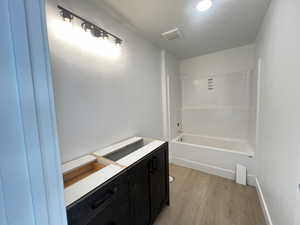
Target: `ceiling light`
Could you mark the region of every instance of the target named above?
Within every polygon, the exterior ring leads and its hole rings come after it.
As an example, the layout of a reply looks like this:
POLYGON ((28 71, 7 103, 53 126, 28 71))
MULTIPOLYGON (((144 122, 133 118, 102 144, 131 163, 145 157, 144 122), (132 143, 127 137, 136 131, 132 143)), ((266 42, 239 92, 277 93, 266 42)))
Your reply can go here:
POLYGON ((196 9, 201 12, 205 11, 211 8, 212 6, 212 0, 202 0, 197 4, 196 9))

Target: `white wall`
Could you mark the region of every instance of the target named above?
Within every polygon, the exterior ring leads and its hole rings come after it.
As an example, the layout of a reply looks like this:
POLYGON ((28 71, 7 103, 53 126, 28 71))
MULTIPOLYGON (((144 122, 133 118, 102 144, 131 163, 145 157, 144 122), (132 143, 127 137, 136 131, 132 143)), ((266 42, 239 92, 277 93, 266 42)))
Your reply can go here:
POLYGON ((166 52, 165 55, 165 63, 167 79, 168 79, 169 103, 170 113, 169 111, 170 117, 170 138, 172 139, 176 137, 180 134, 182 120, 181 115, 182 100, 181 97, 181 83, 180 78, 179 67, 180 63, 179 60, 172 55, 166 52))
POLYGON ((138 36, 114 20, 101 9, 88 1, 62 1, 48 0, 48 25, 54 80, 55 100, 57 112, 58 128, 60 140, 60 146, 63 161, 70 160, 99 148, 134 135, 140 135, 155 138, 162 138, 161 80, 161 69, 160 50, 138 36), (58 3, 99 25, 124 39, 121 57, 113 60, 86 51, 79 46, 60 39, 53 24, 53 20, 61 20, 58 9, 55 7, 58 3))
POLYGON ((181 61, 180 69, 182 78, 182 103, 183 107, 182 114, 183 128, 184 132, 212 136, 248 140, 249 125, 250 92, 249 90, 252 77, 250 71, 254 66, 254 45, 249 45, 241 47, 218 52, 181 61), (214 90, 208 90, 208 78, 214 78, 214 90))
POLYGON ((259 146, 258 153, 259 167, 258 178, 272 218, 274 225, 296 225, 295 220, 297 195, 299 195, 297 184, 299 180, 300 122, 300 91, 299 87, 300 81, 300 69, 299 65, 300 53, 300 46, 299 42, 300 38, 300 2, 296 0, 273 0, 271 4, 258 37, 257 44, 257 56, 262 59, 261 88, 260 120, 259 133, 259 146))

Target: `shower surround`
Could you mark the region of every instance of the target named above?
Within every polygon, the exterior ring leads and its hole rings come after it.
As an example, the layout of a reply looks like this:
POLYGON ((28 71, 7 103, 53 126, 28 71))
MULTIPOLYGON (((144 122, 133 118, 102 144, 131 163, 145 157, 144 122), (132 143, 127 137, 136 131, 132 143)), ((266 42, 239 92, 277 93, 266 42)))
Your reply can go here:
POLYGON ((251 71, 239 71, 225 74, 190 75, 182 77, 182 97, 183 101, 182 114, 182 119, 183 131, 186 133, 204 135, 202 136, 220 137, 230 139, 246 140, 248 136, 249 107, 249 84, 251 73, 251 71))
MULTIPOLYGON (((256 141, 255 137, 256 125, 257 71, 254 64, 254 45, 250 45, 241 47, 181 61, 181 73, 180 77, 182 102, 181 109, 181 116, 182 120, 181 129, 181 133, 177 136, 172 137, 171 146, 171 157, 172 161, 178 164, 233 179, 235 174, 235 167, 237 163, 245 165, 248 169, 249 174, 248 179, 248 183, 254 183, 255 165, 254 161, 256 141)), ((170 114, 175 113, 171 111, 170 114)))

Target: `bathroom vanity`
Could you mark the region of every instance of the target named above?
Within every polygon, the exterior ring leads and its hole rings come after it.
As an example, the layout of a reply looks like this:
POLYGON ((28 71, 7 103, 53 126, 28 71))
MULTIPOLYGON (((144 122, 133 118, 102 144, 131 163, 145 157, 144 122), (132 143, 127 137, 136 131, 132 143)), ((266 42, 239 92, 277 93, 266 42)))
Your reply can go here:
POLYGON ((63 165, 65 192, 65 200, 67 209, 68 225, 147 225, 152 224, 165 205, 169 205, 169 190, 168 143, 154 140, 147 140, 143 138, 135 137, 106 148, 102 149, 84 157, 67 163, 63 165))

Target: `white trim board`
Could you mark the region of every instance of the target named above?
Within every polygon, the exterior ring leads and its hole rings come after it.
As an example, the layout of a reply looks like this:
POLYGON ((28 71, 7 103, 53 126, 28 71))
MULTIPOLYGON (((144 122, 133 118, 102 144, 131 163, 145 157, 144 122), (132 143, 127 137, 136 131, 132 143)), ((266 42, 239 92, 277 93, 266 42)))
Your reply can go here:
POLYGON ((259 130, 260 122, 260 113, 261 95, 261 82, 262 62, 262 58, 260 58, 258 59, 257 72, 257 97, 256 95, 257 100, 256 107, 257 107, 256 112, 256 127, 255 132, 256 130, 255 143, 255 144, 256 149, 259 143, 259 136, 260 128, 259 130))
POLYGON ((266 223, 268 224, 266 225, 273 225, 273 224, 270 214, 268 207, 263 194, 260 183, 259 182, 258 178, 255 178, 256 187, 260 202, 264 215, 266 223))
MULTIPOLYGON (((194 161, 189 160, 177 157, 172 157, 171 155, 170 159, 170 163, 181 166, 193 169, 206 173, 213 175, 219 176, 225 178, 232 180, 236 179, 235 178, 235 171, 218 167, 212 165, 201 163, 194 161)), ((255 178, 257 177, 254 175, 251 174, 247 175, 247 184, 255 187, 256 185, 255 178)))

